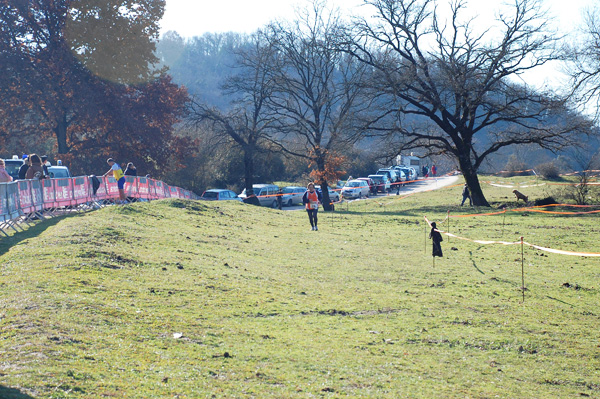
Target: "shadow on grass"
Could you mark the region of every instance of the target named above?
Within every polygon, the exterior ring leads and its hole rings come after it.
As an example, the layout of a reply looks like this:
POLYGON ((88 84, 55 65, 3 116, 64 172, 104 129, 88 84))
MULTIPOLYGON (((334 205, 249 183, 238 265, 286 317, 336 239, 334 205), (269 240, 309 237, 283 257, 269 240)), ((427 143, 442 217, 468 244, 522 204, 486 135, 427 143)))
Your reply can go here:
POLYGON ((472 251, 469 251, 470 259, 472 263, 474 268, 480 273, 485 275, 485 271, 484 273, 481 269, 479 269, 476 263, 473 258, 473 254, 472 251))
MULTIPOLYGON (((24 225, 20 225, 24 230, 15 233, 8 237, 4 237, 0 238, 0 257, 6 253, 14 246, 25 240, 39 236, 42 233, 49 228, 56 225, 62 220, 69 217, 74 217, 81 216, 78 214, 71 214, 69 215, 63 215, 40 221, 31 226, 24 225)), ((2 395, 0 398, 4 398, 2 395)))
POLYGON ((548 296, 546 297, 552 300, 554 300, 561 303, 568 305, 572 307, 576 307, 577 306, 570 303, 564 301, 550 296, 548 296))
POLYGON ((5 399, 33 399, 33 397, 23 393, 17 389, 4 387, 5 386, 0 385, 0 398, 5 399))
MULTIPOLYGON (((393 210, 387 210, 383 207, 377 210, 367 209, 362 205, 351 205, 347 208, 343 206, 336 207, 335 213, 346 215, 362 215, 367 216, 371 215, 384 216, 390 216, 419 217, 431 215, 445 215, 449 211, 453 214, 485 213, 499 211, 494 208, 485 208, 481 207, 475 208, 470 208, 468 213, 466 208, 462 208, 458 205, 446 206, 431 206, 413 207, 409 209, 398 210, 397 207, 393 210)), ((370 204, 367 206, 372 209, 373 205, 370 204)))

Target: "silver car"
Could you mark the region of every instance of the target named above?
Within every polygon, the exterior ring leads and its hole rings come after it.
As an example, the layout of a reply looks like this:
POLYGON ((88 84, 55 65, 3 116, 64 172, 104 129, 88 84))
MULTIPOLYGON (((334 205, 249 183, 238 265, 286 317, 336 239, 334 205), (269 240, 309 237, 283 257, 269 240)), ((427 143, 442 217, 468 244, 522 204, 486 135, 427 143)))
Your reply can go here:
MULTIPOLYGON (((329 197, 330 201, 334 203, 339 202, 340 200, 340 190, 334 190, 330 187, 328 187, 329 197)), ((317 190, 322 192, 320 185, 316 185, 315 188, 317 190)))
POLYGON ((241 202, 243 200, 238 197, 236 193, 230 190, 222 189, 209 189, 204 192, 200 198, 202 200, 236 200, 241 202))
POLYGON ((349 180, 346 184, 342 190, 341 194, 344 199, 360 198, 369 197, 370 189, 366 181, 362 180, 349 180))
POLYGON ((283 196, 282 197, 282 204, 285 206, 291 206, 298 205, 302 204, 302 199, 304 192, 305 194, 306 189, 305 187, 295 186, 289 186, 282 189, 283 196))

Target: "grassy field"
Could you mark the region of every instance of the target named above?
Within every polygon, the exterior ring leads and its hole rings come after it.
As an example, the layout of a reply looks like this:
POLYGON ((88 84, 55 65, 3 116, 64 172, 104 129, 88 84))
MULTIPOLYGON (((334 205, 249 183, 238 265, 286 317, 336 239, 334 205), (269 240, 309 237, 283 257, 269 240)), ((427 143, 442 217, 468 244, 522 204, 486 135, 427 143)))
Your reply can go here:
MULTIPOLYGON (((305 212, 285 212, 230 202, 211 203, 168 200, 105 208, 98 211, 46 221, 0 242, 0 398, 22 398, 491 398, 600 397, 600 258, 572 257, 524 248, 526 298, 522 303, 520 245, 482 245, 446 237, 443 243, 444 256, 433 263, 423 216, 440 223, 445 217, 491 211, 458 206, 462 187, 456 186, 403 198, 395 196, 338 206, 337 213, 320 213, 319 232, 311 232, 305 212)), ((450 219, 449 232, 471 239, 518 241, 521 235, 532 244, 571 251, 600 252, 598 215, 569 216, 512 211, 502 215, 450 219)), ((495 179, 497 184, 520 184, 532 200, 551 194, 554 187, 523 178, 495 179)), ((516 207, 510 188, 485 185, 484 190, 493 207, 505 204, 516 207)))

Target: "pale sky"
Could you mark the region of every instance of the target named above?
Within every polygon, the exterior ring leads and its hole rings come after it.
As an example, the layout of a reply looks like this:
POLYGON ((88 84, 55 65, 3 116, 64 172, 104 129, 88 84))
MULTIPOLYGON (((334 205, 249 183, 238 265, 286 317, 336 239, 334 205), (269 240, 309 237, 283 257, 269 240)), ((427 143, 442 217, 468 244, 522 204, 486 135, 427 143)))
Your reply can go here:
MULTIPOLYGON (((308 5, 308 0, 166 0, 166 11, 161 23, 162 33, 172 30, 177 32, 184 37, 199 36, 207 32, 225 32, 229 31, 251 33, 274 19, 294 19, 294 9, 308 5)), ((592 6, 600 4, 599 0, 542 0, 542 3, 556 20, 557 27, 567 33, 580 24, 583 10, 592 6)), ((480 20, 486 20, 490 22, 497 7, 502 4, 511 4, 514 0, 467 0, 469 14, 480 15, 480 20)), ((544 67, 525 79, 529 83, 539 87, 545 84, 555 85, 558 72, 552 67, 544 67)), ((364 3, 360 0, 327 0, 328 4, 339 8, 349 14, 365 14, 368 8, 358 6, 364 3)), ((439 5, 447 5, 449 0, 438 0, 439 5)))
MULTIPOLYGON (((307 0, 166 0, 166 13, 161 23, 163 33, 170 30, 176 31, 183 37, 199 36, 207 32, 223 32, 232 31, 249 33, 257 29, 274 19, 292 19, 294 15, 294 7, 307 5, 307 0)), ((578 23, 583 9, 594 4, 598 4, 598 0, 543 0, 542 3, 557 17, 560 24, 565 27, 578 23)), ((474 14, 491 13, 499 4, 512 3, 512 0, 471 0, 466 3, 474 14)), ((366 9, 357 5, 362 4, 362 0, 329 0, 327 3, 356 14, 366 9)), ((446 4, 447 0, 439 0, 438 4, 446 4)))

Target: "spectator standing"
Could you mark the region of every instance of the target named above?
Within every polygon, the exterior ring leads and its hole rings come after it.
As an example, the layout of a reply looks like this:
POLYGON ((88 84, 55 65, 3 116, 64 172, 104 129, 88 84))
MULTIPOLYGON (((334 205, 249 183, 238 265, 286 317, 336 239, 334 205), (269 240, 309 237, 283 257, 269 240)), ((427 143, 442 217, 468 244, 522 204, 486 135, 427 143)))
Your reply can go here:
POLYGON ((25 179, 43 179, 47 176, 44 173, 44 171, 41 158, 36 154, 30 154, 29 161, 30 165, 25 175, 25 179))
POLYGON ((432 228, 430 232, 429 238, 432 239, 433 245, 432 257, 443 257, 442 249, 441 247, 441 243, 443 239, 439 231, 437 231, 436 223, 432 222, 431 224, 432 228))
POLYGON ((431 173, 433 178, 435 178, 436 177, 437 169, 435 164, 434 163, 431 167, 431 173))
POLYGON ((109 171, 108 171, 102 176, 104 177, 108 176, 111 172, 117 182, 118 186, 120 201, 122 203, 126 203, 126 195, 124 190, 125 180, 126 182, 123 171, 119 165, 111 158, 106 161, 110 167, 109 171))
POLYGON ((322 200, 321 193, 315 190, 314 182, 313 184, 312 182, 307 185, 307 190, 304 194, 302 200, 305 207, 307 211, 310 223, 313 231, 317 231, 318 229, 317 222, 318 224, 318 219, 317 215, 318 211, 318 205, 322 200))
POLYGON ((277 201, 278 209, 281 210, 282 210, 283 205, 283 201, 282 196, 283 198, 283 192, 281 188, 279 188, 277 195, 277 201))
POLYGON ((134 166, 132 162, 129 162, 126 167, 126 169, 124 173, 124 175, 129 176, 137 176, 137 170, 135 166, 134 166))
POLYGON ((0 183, 8 182, 12 182, 14 180, 13 179, 5 169, 5 163, 3 159, 0 159, 0 183))
POLYGON ((461 206, 463 206, 467 198, 469 199, 470 205, 471 207, 472 205, 472 200, 470 195, 470 191, 466 183, 465 184, 463 188, 462 194, 463 200, 462 198, 461 206))
POLYGON ((20 180, 24 180, 26 177, 27 170, 29 169, 29 157, 28 155, 24 155, 23 158, 23 165, 19 168, 18 175, 18 179, 20 180))

